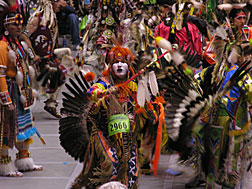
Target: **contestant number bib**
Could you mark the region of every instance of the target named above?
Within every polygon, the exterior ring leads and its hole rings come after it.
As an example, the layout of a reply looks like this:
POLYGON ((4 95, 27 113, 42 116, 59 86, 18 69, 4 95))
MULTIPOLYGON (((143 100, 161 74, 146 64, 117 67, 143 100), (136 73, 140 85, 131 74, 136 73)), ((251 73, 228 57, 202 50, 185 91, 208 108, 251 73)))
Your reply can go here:
POLYGON ((114 115, 110 116, 109 120, 108 129, 109 136, 111 136, 118 133, 126 132, 130 132, 130 127, 129 118, 124 114, 116 114, 118 115, 114 115))

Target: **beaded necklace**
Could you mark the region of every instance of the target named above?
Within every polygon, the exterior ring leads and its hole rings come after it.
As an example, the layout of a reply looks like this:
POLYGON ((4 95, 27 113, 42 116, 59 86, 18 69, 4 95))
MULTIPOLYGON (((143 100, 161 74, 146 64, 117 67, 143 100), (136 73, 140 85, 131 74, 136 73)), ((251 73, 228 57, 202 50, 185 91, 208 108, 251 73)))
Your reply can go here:
POLYGON ((11 40, 15 42, 14 43, 12 42, 13 45, 9 45, 10 47, 15 53, 17 57, 17 61, 18 60, 16 65, 18 70, 19 70, 22 72, 23 76, 23 86, 19 86, 20 91, 21 95, 24 95, 26 99, 26 101, 24 105, 24 108, 31 105, 32 103, 33 98, 32 93, 31 85, 28 74, 29 74, 29 66, 27 62, 25 61, 25 57, 26 55, 23 49, 19 43, 15 40, 11 40))

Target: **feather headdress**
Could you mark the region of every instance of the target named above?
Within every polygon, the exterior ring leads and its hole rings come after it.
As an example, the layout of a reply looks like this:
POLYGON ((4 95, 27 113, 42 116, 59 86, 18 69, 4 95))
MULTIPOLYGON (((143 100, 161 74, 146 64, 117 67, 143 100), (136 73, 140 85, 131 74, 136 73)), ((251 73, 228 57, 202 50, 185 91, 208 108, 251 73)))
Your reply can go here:
POLYGON ((54 19, 56 19, 56 16, 53 10, 53 6, 50 0, 39 0, 39 4, 36 10, 30 17, 28 21, 28 23, 32 22, 35 16, 36 16, 41 13, 43 13, 43 18, 41 20, 40 24, 44 26, 45 27, 48 23, 48 26, 50 29, 52 25, 53 27, 54 19))
POLYGON ((17 0, 0 0, 0 7, 1 15, 4 14, 11 12, 15 12, 17 8, 16 1, 17 0))
MULTIPOLYGON (((16 13, 17 9, 16 0, 0 0, 0 21, 1 33, 4 29, 3 24, 8 22, 9 23, 10 23, 9 18, 6 16, 10 13, 16 13)), ((15 18, 11 19, 14 21, 15 21, 15 18)))
POLYGON ((228 12, 234 8, 238 9, 242 9, 247 5, 245 4, 249 2, 252 0, 225 0, 222 2, 224 3, 217 6, 219 8, 217 9, 223 10, 228 12))

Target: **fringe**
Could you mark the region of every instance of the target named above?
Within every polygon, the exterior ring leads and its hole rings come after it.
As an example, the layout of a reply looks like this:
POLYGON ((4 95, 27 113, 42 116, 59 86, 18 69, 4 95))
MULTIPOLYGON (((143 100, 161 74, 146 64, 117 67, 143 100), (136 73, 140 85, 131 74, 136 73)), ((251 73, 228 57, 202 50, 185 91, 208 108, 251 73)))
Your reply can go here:
POLYGON ((157 172, 159 159, 160 155, 161 148, 162 134, 162 129, 163 121, 165 116, 163 104, 159 102, 158 105, 160 109, 159 121, 157 133, 155 148, 154 156, 154 160, 152 162, 151 160, 152 166, 152 168, 154 176, 157 176, 157 172))

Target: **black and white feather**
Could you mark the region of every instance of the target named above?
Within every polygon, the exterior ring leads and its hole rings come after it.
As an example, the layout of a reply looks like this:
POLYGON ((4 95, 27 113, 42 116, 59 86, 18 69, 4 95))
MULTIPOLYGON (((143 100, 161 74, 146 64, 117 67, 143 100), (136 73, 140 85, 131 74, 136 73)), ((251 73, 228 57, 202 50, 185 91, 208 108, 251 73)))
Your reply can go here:
POLYGON ((175 69, 169 70, 165 78, 159 80, 159 88, 164 91, 164 97, 166 101, 165 112, 166 117, 165 118, 166 125, 169 135, 169 141, 168 145, 173 149, 181 153, 181 159, 187 158, 190 152, 191 142, 191 138, 193 133, 193 129, 196 123, 203 112, 209 108, 237 82, 242 78, 248 73, 249 69, 245 70, 249 63, 247 61, 244 65, 239 68, 231 78, 224 88, 220 92, 220 87, 222 84, 222 80, 217 80, 213 79, 216 82, 212 82, 212 77, 214 77, 212 73, 214 71, 214 67, 209 67, 206 71, 204 75, 204 81, 202 81, 200 85, 194 79, 189 76, 185 75, 182 69, 178 67, 174 66, 175 69))
POLYGON ((89 132, 87 124, 88 114, 91 108, 93 103, 87 97, 86 91, 90 88, 90 84, 86 81, 81 71, 78 77, 75 73, 75 81, 70 78, 69 80, 72 85, 66 84, 67 92, 62 92, 63 96, 64 96, 63 101, 63 108, 61 108, 61 113, 65 116, 59 120, 60 125, 59 129, 60 139, 60 143, 67 153, 72 156, 76 160, 80 160, 78 161, 83 162, 84 157, 89 141, 89 132))

